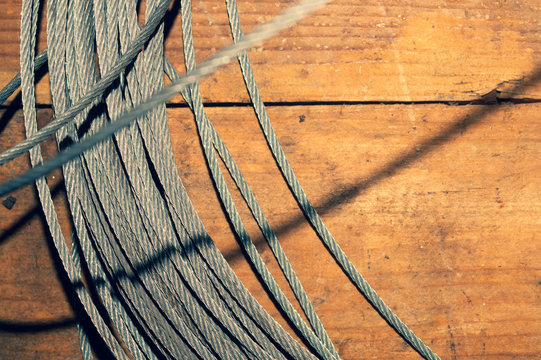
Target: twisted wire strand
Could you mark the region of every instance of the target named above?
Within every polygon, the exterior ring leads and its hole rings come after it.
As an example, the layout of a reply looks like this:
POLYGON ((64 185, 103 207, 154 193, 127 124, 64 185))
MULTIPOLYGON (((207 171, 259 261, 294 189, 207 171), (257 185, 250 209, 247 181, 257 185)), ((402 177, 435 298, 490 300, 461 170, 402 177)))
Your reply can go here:
POLYGON ((76 71, 71 70, 74 72, 76 71))
MULTIPOLYGON (((82 239, 83 249, 92 278, 97 278, 102 279, 102 283, 97 288, 103 303, 114 323, 116 328, 131 354, 137 359, 149 358, 153 358, 151 351, 140 333, 123 308, 109 281, 103 281, 103 279, 107 279, 94 251, 92 251, 91 240, 91 236, 87 234, 87 227, 89 226, 88 217, 86 221, 81 219, 83 211, 79 202, 80 200, 74 199, 73 194, 70 198, 73 216, 77 218, 76 223, 77 232, 82 239)), ((85 23, 76 25, 72 22, 72 29, 70 33, 79 36, 78 40, 74 38, 70 45, 78 44, 79 45, 89 40, 91 44, 93 38, 81 32, 85 24, 87 27, 92 20, 90 17, 85 23)), ((95 214, 96 210, 89 207, 88 191, 83 191, 76 195, 81 199, 84 198, 84 206, 87 216, 92 219, 92 226, 97 226, 97 216, 88 214, 95 214)), ((90 14, 93 12, 86 9, 79 8, 84 5, 88 6, 88 2, 76 1, 72 3, 74 7, 72 13, 85 14, 90 14)), ((84 182, 83 189, 88 189, 88 182, 79 176, 79 180, 71 183, 68 189, 75 187, 78 182, 84 182)), ((94 13, 99 16, 101 8, 96 6, 94 13)), ((91 62, 83 60, 79 66, 91 64, 91 62)), ((86 170, 85 175, 87 178, 91 178, 90 171, 86 170)), ((91 49, 91 45, 87 43, 85 46, 91 49)), ((80 84, 86 81, 79 81, 80 84)), ((83 19, 80 15, 78 19, 83 19)), ((146 309, 149 305, 144 305, 146 309)), ((72 88, 73 92, 77 89, 72 88)))
MULTIPOLYGON (((6 86, 0 90, 0 106, 20 87, 21 83, 21 73, 19 72, 14 76, 6 86)), ((43 65, 47 64, 47 49, 43 49, 34 59, 34 70, 33 68, 34 73, 41 69, 43 65)))
MULTIPOLYGON (((252 306, 247 307, 245 298, 239 299, 239 295, 245 297, 250 296, 248 292, 242 286, 242 293, 230 293, 222 282, 228 284, 230 288, 240 288, 241 284, 238 280, 235 282, 236 277, 230 273, 224 272, 223 269, 228 267, 223 258, 219 261, 218 252, 215 247, 207 248, 206 244, 213 244, 210 242, 202 242, 197 240, 192 244, 187 244, 182 240, 186 247, 194 246, 200 251, 206 254, 199 261, 199 256, 193 256, 199 252, 187 251, 188 258, 198 273, 204 275, 200 278, 207 288, 215 287, 228 306, 228 310, 232 311, 249 333, 265 348, 272 351, 273 357, 278 358, 284 358, 272 342, 269 342, 257 325, 250 317, 250 313, 256 311, 262 311, 252 306), (212 270, 208 268, 203 267, 210 263, 215 267, 219 263, 219 277, 214 274, 217 269, 212 270), (205 261, 204 257, 212 256, 212 260, 205 261), (201 249, 201 244, 206 245, 201 249)), ((170 165, 162 166, 161 161, 154 164, 159 174, 165 169, 169 169, 170 165)), ((169 134, 157 134, 157 139, 169 138, 169 134)), ((291 338, 287 338, 283 343, 295 343, 291 338)), ((168 192, 168 183, 175 180, 164 181, 166 188, 168 192)), ((161 127, 153 126, 154 131, 163 129, 161 127)), ((285 332, 280 329, 281 331, 274 331, 272 335, 285 332)), ((180 197, 188 199, 184 191, 180 197)), ((209 293, 215 299, 214 291, 209 293)), ((144 132, 144 121, 141 125, 144 132)), ((137 70, 137 63, 133 66, 137 70)), ((178 185, 182 186, 180 180, 178 185)), ((136 90, 130 93, 137 93, 136 90)), ((266 324, 265 328, 270 328, 266 324)), ((149 147, 154 148, 151 144, 149 147)), ((152 141, 150 138, 146 140, 152 141)))
MULTIPOLYGON (((100 64, 100 69, 102 73, 107 73, 118 58, 119 54, 118 43, 118 2, 114 2, 96 1, 95 22, 95 26, 97 34, 98 56, 100 64)), ((137 168, 134 171, 132 164, 141 165, 135 160, 138 154, 142 154, 141 150, 137 150, 136 145, 140 145, 140 142, 135 142, 131 136, 132 128, 126 128, 115 135, 116 143, 119 151, 120 159, 127 173, 127 179, 130 185, 123 185, 133 187, 133 195, 137 208, 141 214, 141 203, 140 198, 141 189, 150 186, 140 185, 137 168)), ((111 121, 115 121, 123 109, 122 88, 116 87, 110 91, 106 97, 106 103, 111 121)), ((149 232, 148 221, 142 216, 143 223, 146 231, 149 232)), ((167 330, 169 337, 174 337, 171 330, 167 330)), ((178 353, 179 349, 174 349, 173 352, 178 353)))
MULTIPOLYGON (((227 345, 223 343, 219 344, 216 345, 215 348, 217 352, 224 351, 221 349, 227 350, 230 345, 227 345)), ((199 317, 195 319, 201 326, 201 321, 205 321, 207 320, 203 316, 199 316, 199 317)), ((184 272, 184 276, 186 276, 186 274, 183 266, 177 266, 177 267, 181 273, 184 272)), ((231 353, 234 354, 234 350, 233 349, 229 349, 229 351, 221 355, 226 356, 227 353, 231 353)), ((186 278, 189 282, 193 282, 193 276, 186 278)), ((198 313, 199 312, 195 309, 189 313, 194 314, 198 313)), ((206 333, 208 331, 206 326, 204 326, 202 330, 206 333)), ((212 338, 208 340, 212 342, 216 339, 212 338)), ((184 300, 183 303, 189 302, 189 300, 184 300)), ((170 273, 173 274, 171 278, 175 278, 174 273, 170 273)), ((147 53, 151 52, 147 47, 147 53)), ((219 338, 220 334, 221 333, 217 332, 217 333, 219 338)), ((209 338, 208 334, 207 334, 206 338, 209 338)), ((163 247, 163 244, 159 245, 163 247)), ((198 293, 202 293, 199 290, 198 293)), ((171 271, 171 269, 168 270, 171 271)))
MULTIPOLYGON (((194 287, 202 289, 200 284, 193 281, 194 277, 189 275, 189 273, 186 273, 186 267, 178 264, 178 261, 182 261, 182 259, 177 259, 173 253, 172 259, 178 272, 183 274, 183 277, 187 280, 191 287, 196 286, 194 287)), ((216 351, 221 352, 225 350, 226 352, 221 355, 224 356, 229 353, 234 353, 233 347, 227 351, 227 347, 233 345, 233 343, 230 344, 225 336, 222 341, 226 341, 222 343, 217 343, 215 346, 216 351)), ((236 325, 230 322, 227 317, 222 317, 219 310, 217 318, 226 322, 221 323, 232 330, 234 329, 236 325)), ((204 291, 196 291, 197 294, 201 294, 202 298, 201 299, 211 307, 209 309, 215 308, 215 304, 212 304, 212 300, 205 296, 206 292, 204 291)), ((245 332, 237 331, 232 334, 240 339, 245 339, 239 342, 244 345, 250 344, 249 340, 245 338, 245 332)), ((161 128, 165 122, 162 119, 154 118, 154 122, 159 121, 159 124, 152 124, 150 125, 152 129, 161 128)), ((216 333, 219 336, 209 337, 207 333, 207 339, 211 342, 218 341, 222 334, 216 333)), ((154 67, 158 69, 158 72, 160 72, 159 67, 155 64, 150 63, 146 65, 149 67, 154 67)), ((249 351, 255 351, 256 353, 259 351, 257 347, 252 347, 249 351)), ((156 83, 156 78, 150 78, 149 83, 156 83)), ((148 48, 146 52, 152 51, 151 43, 148 48)), ((164 116, 166 111, 163 111, 158 117, 164 116)), ((156 58, 155 57, 145 58, 145 60, 150 59, 156 58)), ((206 332, 206 327, 201 329, 206 332)), ((152 89, 152 86, 148 86, 147 88, 152 89)), ((259 355, 264 357, 263 353, 259 355)), ((157 85, 159 88, 159 82, 157 85)), ((157 56, 158 58, 161 56, 157 56)), ((155 87, 156 85, 152 85, 155 87)))
MULTIPOLYGON (((21 15, 21 87, 23 103, 23 111, 25 115, 26 136, 30 136, 37 131, 37 125, 35 111, 34 75, 34 53, 37 17, 37 11, 39 7, 39 2, 30 0, 24 0, 21 15)), ((73 261, 69 250, 62 234, 49 189, 44 179, 40 178, 36 183, 38 193, 55 247, 71 282, 75 282, 79 278, 80 270, 73 261)), ((126 356, 103 321, 87 292, 77 292, 79 299, 98 331, 113 354, 120 359, 126 359, 126 356)), ((29 153, 32 166, 42 162, 41 151, 37 146, 29 153)), ((48 4, 48 8, 57 10, 56 4, 48 4)), ((85 346, 82 350, 89 349, 85 346)), ((50 21, 54 21, 52 15, 50 21)))
MULTIPOLYGON (((78 231, 81 231, 81 222, 80 213, 73 206, 77 206, 78 202, 73 200, 74 194, 80 195, 86 195, 85 187, 82 186, 83 182, 82 178, 73 179, 72 171, 77 171, 78 168, 71 167, 64 169, 64 174, 71 206, 74 217, 74 222, 78 231)), ((74 25, 73 18, 72 20, 67 22, 71 27, 67 33, 68 34, 72 34, 80 28, 82 24, 74 25), (78 29, 72 29, 74 26, 78 29)), ((77 89, 73 88, 74 84, 74 78, 71 77, 72 80, 67 82, 61 80, 59 83, 62 85, 66 84, 71 86, 71 91, 68 93, 73 93, 77 92, 77 89)), ((70 131, 70 136, 74 136, 75 140, 77 135, 74 129, 70 131)), ((67 40, 68 42, 68 46, 73 45, 73 41, 68 36, 67 40)), ((51 70, 54 79, 56 71, 53 67, 51 70)), ((57 91, 54 95, 58 97, 63 91, 57 91)), ((70 62, 63 61, 59 61, 60 64, 67 64, 70 62)), ((63 76, 65 76, 66 72, 62 72, 63 76)), ((66 164, 67 168, 72 164, 66 164)), ((113 312, 112 317, 117 316, 113 312)), ((120 331, 122 331, 122 327, 119 327, 120 331)), ((71 6, 75 6, 74 2, 71 6)), ((137 351, 133 354, 137 355, 137 351)), ((84 36, 82 40, 86 39, 84 36)), ((64 35, 64 32, 60 33, 64 35)), ((52 64, 55 64, 53 60, 52 64)), ((71 71, 76 71, 72 69, 71 71)))
MULTIPOLYGON (((103 128, 97 133, 81 142, 76 143, 46 162, 29 170, 24 174, 0 185, 0 196, 32 182, 36 179, 43 176, 108 138, 117 131, 127 126, 139 117, 165 101, 187 86, 211 74, 219 68, 229 63, 237 54, 250 48, 262 41, 272 36, 281 30, 288 27, 305 15, 328 2, 330 0, 304 0, 289 8, 267 23, 263 24, 234 44, 225 47, 220 52, 201 63, 199 67, 188 73, 181 79, 156 93, 152 97, 125 114, 116 121, 103 128)), ((81 98, 75 105, 42 128, 29 136, 18 144, 0 154, 0 165, 18 156, 44 140, 50 135, 73 120, 73 116, 83 110, 107 88, 117 77, 124 67, 130 63, 148 37, 151 30, 155 30, 156 26, 145 26, 137 42, 126 56, 115 66, 115 70, 100 79, 92 89, 81 98)), ((151 25, 158 25, 160 18, 156 17, 150 17, 156 22, 151 25)), ((164 16, 166 6, 162 7, 164 16)))
MULTIPOLYGON (((282 343, 282 347, 283 346, 287 348, 289 344, 294 343, 294 340, 293 342, 291 338, 290 340, 284 343, 282 343), (286 344, 285 346, 283 345, 286 344)), ((299 358, 301 357, 297 356, 295 356, 295 358, 299 358)), ((252 304, 253 306, 253 302, 252 300, 252 304)), ((260 307, 258 303, 257 305, 260 307)), ((286 332, 286 336, 288 336, 287 334, 286 332)), ((308 354, 303 355, 305 356, 308 354)), ((298 351, 297 354, 298 355, 298 351)), ((170 63, 169 64, 170 66, 170 63)), ((267 317, 268 319, 268 316, 267 317)), ((283 333, 283 330, 282 331, 283 333)))
MULTIPOLYGON (((50 213, 46 208, 46 216, 50 213)), ((116 355, 117 358, 121 358, 122 357, 117 354, 116 355)), ((51 15, 51 20, 52 22, 54 18, 51 15)), ((61 34, 63 34, 66 32, 62 31, 61 30, 61 34)), ((60 83, 66 83, 61 81, 60 83)), ((51 33, 53 32, 49 32, 47 33, 51 33)), ((55 61, 51 62, 54 63, 54 62, 55 61)), ((53 5, 52 3, 51 6, 53 5)), ((57 105, 59 104, 54 104, 57 105)), ((60 63, 62 63, 61 61, 60 63)))
MULTIPOLYGON (((339 357, 314 310, 302 286, 278 241, 269 223, 235 163, 204 111, 201 94, 197 83, 190 86, 189 100, 194 111, 200 137, 202 141, 207 162, 211 170, 213 179, 218 189, 220 198, 226 209, 229 219, 233 223, 241 244, 248 255, 250 260, 276 301, 298 330, 319 353, 323 357, 339 357), (217 148, 225 162, 228 169, 239 186, 248 203, 270 246, 295 295, 300 301, 301 306, 312 325, 319 330, 316 337, 309 329, 283 293, 266 266, 250 238, 236 209, 217 161, 213 147, 217 148), (323 350, 320 341, 325 338, 324 344, 328 351, 323 350)), ((182 12, 183 43, 187 72, 196 68, 193 41, 191 13, 191 0, 182 0, 182 12)))
MULTIPOLYGON (((169 219, 163 213, 163 200, 154 193, 152 196, 153 201, 152 201, 155 211, 150 211, 149 215, 151 219, 150 224, 156 224, 155 232, 160 233, 164 231, 167 232, 166 237, 172 238, 176 237, 171 233, 172 228, 170 223, 163 227, 159 225, 164 221, 169 219), (156 206, 156 201, 160 202, 160 206, 156 206)), ((129 93, 134 96, 139 94, 138 79, 130 76, 129 73, 127 84, 131 89, 129 93), (134 90, 133 85, 137 85, 134 90)), ((149 176, 143 181, 150 182, 150 173, 147 171, 145 172, 145 168, 140 168, 144 173, 149 176)), ((138 67, 138 61, 137 59, 134 65, 134 69, 137 73, 138 67)), ((137 102, 141 101, 140 100, 140 96, 136 96, 133 100, 137 102)), ((132 24, 123 29, 133 27, 133 24, 137 22, 133 20, 132 24)), ((182 236, 182 230, 179 235, 182 236)), ((173 244, 169 244, 168 246, 173 246, 173 244)), ((129 165, 127 162, 124 164, 129 165)), ((144 118, 142 121, 145 122, 144 118)), ((152 147, 154 145, 149 145, 152 147)))
MULTIPOLYGON (((0 184, 0 196, 34 180, 58 255, 90 320, 115 358, 152 359, 202 358, 207 359, 301 359, 314 357, 273 320, 238 279, 208 235, 176 171, 164 101, 180 91, 194 113, 205 156, 218 193, 241 244, 274 298, 319 358, 335 359, 339 356, 250 188, 228 150, 205 113, 197 81, 237 57, 257 117, 270 149, 297 202, 321 239, 344 271, 380 314, 426 359, 439 359, 388 307, 355 268, 332 236, 307 198, 276 137, 257 87, 246 50, 327 2, 323 0, 301 1, 248 35, 243 36, 235 0, 225 0, 234 42, 196 67, 194 54, 190 0, 181 0, 182 28, 187 73, 182 78, 163 54, 163 18, 170 0, 148 0, 145 11, 147 21, 143 27, 138 24, 136 1, 93 0, 48 0, 47 33, 49 48, 34 56, 39 0, 23 0, 21 19, 21 71, 0 92, 0 105, 21 85, 27 139, 0 154, 0 165, 29 150, 33 169, 6 183, 0 184), (303 310, 312 329, 304 321, 278 286, 251 241, 233 201, 218 162, 219 155, 249 207, 303 310), (63 236, 44 175, 62 165, 75 231, 69 249, 63 236), (48 60, 52 100, 55 119, 38 131, 36 118, 34 73, 48 60), (58 156, 43 163, 39 143, 55 132, 60 149, 58 156), (89 270, 89 286, 95 286, 106 314, 99 313, 82 282, 81 272, 83 265, 89 270), (164 88, 163 71, 172 79, 172 85, 164 88), (154 258, 161 253, 165 256, 158 261, 154 258)), ((77 323, 83 359, 92 359, 92 352, 85 328, 77 323)))
MULTIPOLYGON (((239 55, 238 59, 246 86, 260 125, 270 149, 283 176, 302 210, 323 242, 338 263, 356 286, 372 305, 393 328, 418 352, 424 357, 431 360, 439 358, 410 328, 406 326, 381 298, 354 266, 332 235, 307 197, 286 156, 279 142, 266 111, 264 103, 258 89, 247 53, 243 52, 239 55)), ((243 37, 236 4, 236 0, 226 0, 232 35, 235 42, 240 41, 243 37)))
POLYGON ((134 41, 121 59, 107 75, 102 77, 89 91, 82 96, 80 101, 68 108, 62 113, 58 114, 53 120, 18 144, 0 154, 0 165, 5 163, 20 155, 42 141, 62 127, 73 121, 75 116, 103 94, 106 90, 118 77, 121 72, 132 62, 134 57, 140 52, 143 46, 148 40, 162 20, 167 8, 169 1, 162 1, 160 6, 148 19, 148 21, 136 40, 134 41))

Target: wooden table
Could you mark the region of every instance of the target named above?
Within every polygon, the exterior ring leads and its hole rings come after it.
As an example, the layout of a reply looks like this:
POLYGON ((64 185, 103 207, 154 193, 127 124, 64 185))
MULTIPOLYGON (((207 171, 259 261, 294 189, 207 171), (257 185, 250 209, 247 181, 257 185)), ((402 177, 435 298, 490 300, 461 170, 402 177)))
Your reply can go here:
MULTIPOLYGON (((250 52, 255 74, 280 140, 304 188, 339 243, 365 277, 398 315, 444 359, 541 359, 541 4, 539 0, 375 1, 351 2, 338 0, 250 52)), ((236 62, 201 83, 209 116, 226 142, 267 214, 330 335, 344 359, 417 359, 417 355, 376 313, 343 274, 306 222, 275 167, 248 101, 236 62)), ((79 359, 80 355, 72 307, 34 190, 30 185, 0 199, 0 331, 0 359, 79 359)), ((190 111, 176 98, 167 107, 178 169, 198 211, 214 240, 252 293, 283 326, 290 329, 267 296, 238 247, 221 210, 204 162, 190 111)), ((223 0, 193 3, 196 54, 199 61, 231 42, 223 0)), ((0 83, 3 87, 17 71, 20 1, 6 0, 0 3, 0 83)), ((24 138, 20 98, 14 97, 0 108, 0 152, 24 138)), ((238 1, 245 32, 289 6, 288 0, 244 1, 238 1)), ((174 8, 169 16, 166 53, 179 70, 183 68, 179 20, 174 8)), ((263 257, 289 297, 293 298, 246 207, 239 208, 263 257)), ((60 172, 48 176, 66 235, 71 228, 60 172)), ((51 117, 48 80, 45 74, 37 85, 39 122, 44 125, 51 117)), ((0 170, 0 181, 7 180, 30 166, 24 155, 0 170)), ((46 47, 45 20, 41 23, 39 49, 46 47)), ((52 138, 42 146, 49 157, 56 151, 52 138)))

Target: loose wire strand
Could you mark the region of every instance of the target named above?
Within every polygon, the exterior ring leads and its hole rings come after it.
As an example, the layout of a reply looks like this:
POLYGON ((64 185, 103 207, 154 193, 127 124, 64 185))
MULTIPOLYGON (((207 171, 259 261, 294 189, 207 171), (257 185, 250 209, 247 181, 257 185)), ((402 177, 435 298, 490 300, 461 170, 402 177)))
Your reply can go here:
MULTIPOLYGON (((97 133, 92 135, 60 152, 54 157, 20 175, 13 179, 0 184, 0 197, 21 187, 29 184, 42 177, 91 148, 109 138, 116 132, 127 126, 159 104, 166 101, 191 84, 211 74, 218 69, 228 64, 240 53, 247 50, 284 29, 289 27, 312 11, 326 4, 330 0, 303 0, 254 30, 240 41, 225 47, 215 55, 201 63, 199 67, 188 73, 181 79, 160 91, 144 102, 123 115, 115 122, 109 124, 97 133)), ((0 165, 5 163, 32 148, 62 127, 73 121, 73 116, 86 107, 110 85, 129 61, 125 61, 124 59, 115 68, 106 78, 102 78, 90 92, 82 97, 82 101, 73 106, 65 113, 23 141, 0 154, 0 165)), ((145 27, 146 33, 151 33, 151 29, 145 27)))

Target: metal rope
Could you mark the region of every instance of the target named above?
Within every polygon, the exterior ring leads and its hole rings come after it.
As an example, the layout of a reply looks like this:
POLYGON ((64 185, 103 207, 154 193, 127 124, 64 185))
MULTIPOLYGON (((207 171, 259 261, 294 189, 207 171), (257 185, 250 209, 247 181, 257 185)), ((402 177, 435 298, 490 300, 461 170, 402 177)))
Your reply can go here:
MULTIPOLYGON (((423 356, 428 359, 440 359, 437 355, 419 338, 399 318, 385 303, 359 272, 340 247, 328 229, 307 197, 290 164, 280 144, 272 126, 257 86, 247 53, 243 52, 239 55, 238 59, 242 74, 259 123, 264 134, 268 145, 282 174, 300 207, 325 245, 338 263, 356 286, 361 292, 391 326, 423 356)), ((232 35, 235 42, 241 41, 243 36, 235 0, 226 0, 232 35)))
MULTIPOLYGON (((21 71, 0 92, 0 105, 20 86, 27 139, 0 154, 0 166, 29 150, 32 168, 18 177, 0 185, 0 196, 35 181, 54 245, 84 310, 112 356, 119 359, 311 359, 315 356, 325 359, 338 359, 339 355, 332 343, 260 206, 227 148, 204 111, 198 81, 237 57, 263 133, 284 177, 303 211, 322 240, 349 277, 386 320, 426 359, 439 359, 384 303, 346 257, 308 200, 289 164, 273 130, 257 87, 246 51, 324 4, 326 0, 303 0, 247 35, 242 34, 235 0, 225 0, 234 42, 196 67, 194 51, 190 0, 180 0, 184 53, 187 72, 182 78, 163 54, 163 20, 170 0, 148 0, 145 9, 146 24, 141 27, 137 20, 137 0, 47 0, 47 49, 35 56, 35 49, 39 0, 24 0, 21 15, 21 71), (238 279, 211 239, 196 212, 177 172, 167 121, 165 102, 180 91, 194 113, 205 156, 219 196, 241 245, 275 301, 311 349, 304 348, 267 313, 238 279), (218 162, 219 155, 258 224, 308 321, 303 320, 277 284, 251 240, 233 201, 218 162), (49 189, 44 176, 57 167, 62 167, 74 229, 69 247, 62 234, 49 189), (54 119, 41 129, 37 129, 34 75, 46 62, 48 66, 54 119), (59 154, 43 163, 39 143, 56 132, 59 154), (89 297, 90 288, 95 288, 100 303, 89 297), (164 88, 164 71, 173 82, 164 88)), ((83 359, 93 359, 91 341, 83 324, 77 323, 83 359)))

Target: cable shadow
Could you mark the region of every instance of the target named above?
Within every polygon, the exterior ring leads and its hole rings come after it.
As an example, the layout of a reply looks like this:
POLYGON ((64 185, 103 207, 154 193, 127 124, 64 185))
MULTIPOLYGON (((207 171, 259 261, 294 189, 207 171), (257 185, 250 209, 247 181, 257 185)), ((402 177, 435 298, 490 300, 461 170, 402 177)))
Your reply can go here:
MULTIPOLYGON (((0 110, 3 112, 0 116, 0 134, 3 132, 9 122, 15 115, 19 111, 23 109, 22 102, 22 94, 20 90, 17 93, 9 103, 0 105, 0 110)), ((35 82, 36 84, 40 82, 47 72, 45 65, 35 71, 35 82)))
POLYGON ((16 113, 22 109, 22 96, 20 91, 12 100, 8 105, 1 105, 0 110, 2 110, 2 114, 0 116, 0 134, 3 132, 10 120, 14 117, 16 113))
MULTIPOLYGON (((394 175, 401 169, 415 162, 420 160, 433 151, 452 140, 455 136, 460 135, 472 127, 480 123, 489 115, 498 111, 502 107, 497 104, 480 105, 468 114, 454 122, 430 138, 390 161, 379 169, 373 172, 366 178, 344 189, 330 191, 328 196, 317 208, 320 215, 324 215, 341 204, 358 196, 368 189, 381 181, 394 175)), ((24 322, 18 323, 4 320, 0 320, 0 331, 9 332, 38 332, 73 326, 75 319, 61 319, 49 322, 24 322)), ((5 241, 32 217, 41 212, 41 208, 38 204, 26 214, 14 225, 0 236, 0 244, 5 241)), ((58 272, 66 291, 69 295, 70 301, 79 317, 82 311, 73 303, 78 303, 74 294, 74 286, 67 280, 57 256, 53 256, 57 264, 58 272)), ((164 249, 155 254, 148 263, 140 264, 135 267, 136 272, 147 271, 167 258, 172 249, 164 249)), ((512 88, 509 92, 522 92, 527 88, 536 84, 541 80, 541 69, 538 69, 523 81, 512 88)), ((283 235, 292 231, 306 220, 302 214, 275 228, 276 235, 283 235)), ((241 250, 224 253, 225 258, 231 262, 243 255, 241 250)), ((118 280, 124 277, 131 277, 124 270, 113 273, 112 277, 118 280)), ((263 237, 259 237, 253 240, 256 245, 265 241, 263 237)), ((100 287, 103 282, 98 279, 93 279, 100 287)), ((183 251, 194 251, 194 247, 183 249, 183 251)), ((53 189, 53 193, 62 187, 58 185, 53 189)), ((84 285, 75 283, 75 287, 84 285)))
POLYGON ((62 318, 57 320, 37 321, 30 321, 24 322, 4 320, 0 320, 0 333, 4 332, 13 333, 35 333, 68 328, 73 327, 76 323, 76 318, 62 318))
MULTIPOLYGON (((366 178, 348 187, 329 191, 328 195, 321 204, 316 207, 319 215, 324 215, 338 206, 358 196, 363 192, 383 180, 392 176, 401 169, 423 158, 433 151, 450 141, 454 136, 462 134, 470 128, 480 123, 489 115, 498 111, 502 107, 496 102, 489 105, 476 105, 478 108, 451 124, 430 138, 425 141, 415 145, 408 151, 398 156, 377 170, 373 172, 366 178)), ((528 88, 538 83, 541 79, 541 67, 528 76, 521 82, 516 85, 512 88, 506 91, 512 93, 522 93, 528 88)), ((275 231, 278 236, 289 233, 306 221, 308 221, 302 213, 287 222, 276 227, 275 231)), ((225 258, 230 262, 234 261, 243 254, 238 251, 231 251, 224 254, 225 258)), ((262 235, 253 240, 255 245, 263 244, 266 241, 262 235)), ((482 99, 472 101, 472 104, 483 104, 482 99)))
POLYGON ((179 16, 178 15, 181 9, 181 2, 179 1, 173 1, 171 6, 170 7, 166 12, 165 16, 164 17, 164 39, 167 40, 172 29, 175 21, 179 16))
MULTIPOLYGON (((35 206, 30 209, 22 216, 12 225, 0 234, 0 246, 7 241, 13 236, 34 217, 42 215, 43 211, 40 203, 38 202, 35 206)), ((51 194, 53 198, 64 189, 64 182, 62 181, 54 185, 51 189, 51 194)), ((38 200, 37 192, 36 194, 35 199, 38 200)))

